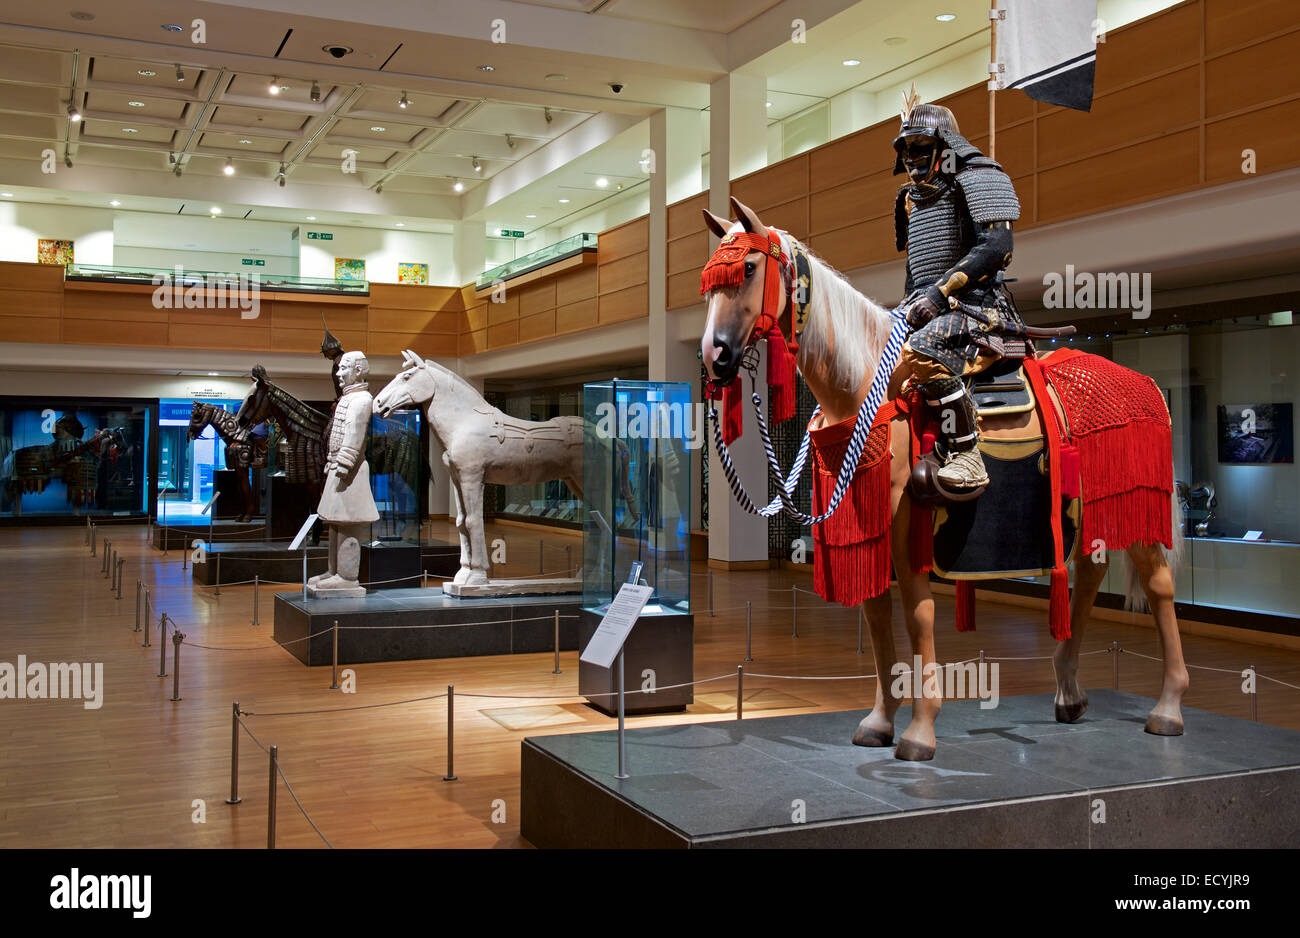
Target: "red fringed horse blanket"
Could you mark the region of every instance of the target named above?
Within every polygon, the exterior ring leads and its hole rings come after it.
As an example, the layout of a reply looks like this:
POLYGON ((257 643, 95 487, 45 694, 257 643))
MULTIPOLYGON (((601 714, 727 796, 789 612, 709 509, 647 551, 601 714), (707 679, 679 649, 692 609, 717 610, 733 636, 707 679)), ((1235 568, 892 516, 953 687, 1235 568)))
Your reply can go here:
POLYGON ((1081 550, 1091 552, 1098 540, 1111 550, 1123 550, 1136 543, 1172 545, 1172 503, 1173 474, 1171 422, 1163 393, 1151 378, 1095 355, 1064 348, 1040 360, 1043 372, 1062 402, 1070 438, 1079 451, 1082 499, 1081 550))
MULTIPOLYGON (((852 480, 835 513, 824 522, 813 526, 814 550, 814 589, 824 598, 850 607, 888 591, 890 580, 890 422, 897 410, 892 403, 885 403, 877 414, 852 480)), ((826 511, 857 417, 810 431, 810 450, 813 471, 812 513, 816 515, 826 511)))

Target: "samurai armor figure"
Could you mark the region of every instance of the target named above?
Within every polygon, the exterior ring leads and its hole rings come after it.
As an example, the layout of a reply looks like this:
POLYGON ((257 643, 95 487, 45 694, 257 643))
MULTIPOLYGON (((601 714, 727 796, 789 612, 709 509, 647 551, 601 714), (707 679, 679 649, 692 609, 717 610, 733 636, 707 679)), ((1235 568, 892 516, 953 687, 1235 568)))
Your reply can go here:
POLYGON ((1001 336, 957 307, 958 302, 981 309, 993 326, 1000 321, 1019 322, 1019 317, 999 282, 1012 257, 1012 223, 1020 217, 1020 207, 1013 185, 998 163, 984 155, 960 134, 955 117, 946 107, 921 103, 914 90, 904 96, 901 132, 894 142, 897 155, 894 174, 908 173, 909 181, 898 192, 895 207, 896 247, 907 252, 905 299, 900 307, 913 331, 904 348, 903 359, 939 419, 940 440, 936 448, 943 465, 937 476, 951 490, 973 490, 988 483, 979 449, 976 407, 962 377, 984 370, 1004 353, 1001 336))

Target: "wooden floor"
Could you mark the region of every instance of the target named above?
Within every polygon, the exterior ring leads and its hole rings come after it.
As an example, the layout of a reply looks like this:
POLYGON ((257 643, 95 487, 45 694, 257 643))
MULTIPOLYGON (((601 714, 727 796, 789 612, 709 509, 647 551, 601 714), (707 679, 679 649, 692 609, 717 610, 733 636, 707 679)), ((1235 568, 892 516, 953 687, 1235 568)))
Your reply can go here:
MULTIPOLYGON (((278 744, 283 773, 322 832, 337 847, 524 847, 519 831, 519 742, 525 736, 612 728, 613 722, 574 700, 529 699, 526 695, 567 695, 576 691, 577 652, 562 654, 562 675, 553 675, 550 654, 359 665, 355 696, 329 690, 329 669, 308 669, 271 641, 272 598, 262 590, 259 628, 251 626, 252 587, 195 588, 176 551, 164 557, 147 546, 144 526, 100 527, 126 559, 123 598, 115 601, 78 528, 0 529, 0 661, 104 662, 104 706, 92 712, 76 701, 0 700, 0 847, 264 847, 266 838, 268 758, 245 736, 242 742, 241 805, 227 807, 232 701, 255 713, 245 721, 263 744, 278 744), (186 634, 180 703, 170 702, 172 680, 157 678, 159 647, 143 648, 133 628, 135 579, 154 585, 156 602, 186 634), (322 711, 440 694, 450 682, 462 693, 526 696, 506 699, 457 697, 455 782, 445 782, 446 713, 444 700, 370 709, 271 717, 272 711, 322 711), (195 799, 206 801, 206 823, 193 823, 195 799), (192 644, 255 648, 248 650, 203 650, 192 644)), ((810 587, 809 575, 779 570, 715 574, 715 618, 707 617, 707 571, 698 563, 693 571, 696 678, 733 674, 745 654, 744 602, 754 603, 752 672, 803 675, 870 674, 871 654, 857 655, 857 612, 827 606, 810 593, 799 593, 799 638, 791 638, 791 584, 810 587)), ((985 654, 1027 660, 1001 662, 1003 696, 1046 692, 1053 687, 1046 617, 1035 610, 981 603, 979 632, 952 631, 952 602, 941 595, 938 604, 940 657, 949 662, 985 654)), ((1193 669, 1186 705, 1248 718, 1239 671, 1248 666, 1291 684, 1300 684, 1300 652, 1188 635, 1184 639, 1188 663, 1229 670, 1230 674, 1193 669)), ((794 682, 747 677, 745 717, 869 706, 875 687, 870 680, 794 682)), ((696 704, 685 714, 633 719, 631 726, 728 719, 734 711, 734 677, 697 688, 696 704)), ((1089 627, 1084 650, 1103 649, 1114 640, 1133 653, 1159 655, 1152 630, 1097 620, 1089 627)), ((1264 681, 1260 685, 1259 716, 1265 722, 1300 730, 1300 692, 1264 681)), ((280 847, 324 846, 281 785, 277 813, 280 847)), ((505 537, 517 556, 511 574, 537 573, 538 534, 530 529, 501 527, 488 535, 505 537)), ((1120 688, 1149 696, 1158 690, 1159 663, 1122 654, 1120 688)), ((1085 657, 1080 676, 1084 687, 1111 687, 1113 658, 1100 654, 1085 657)), ((559 571, 576 536, 547 534, 547 569, 559 571)), ((895 623, 900 651, 908 646, 897 609, 895 623)))

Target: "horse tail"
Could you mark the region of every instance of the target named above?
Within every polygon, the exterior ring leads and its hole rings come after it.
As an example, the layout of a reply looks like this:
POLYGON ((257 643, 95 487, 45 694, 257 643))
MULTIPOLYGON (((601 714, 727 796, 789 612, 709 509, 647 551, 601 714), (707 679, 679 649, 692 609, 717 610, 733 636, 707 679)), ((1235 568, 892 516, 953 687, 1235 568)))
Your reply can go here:
MULTIPOLYGON (((1185 540, 1183 531, 1184 519, 1176 484, 1171 492, 1171 519, 1172 523, 1171 546, 1167 548, 1161 545, 1161 551, 1175 578, 1184 557, 1185 549, 1185 540)), ((1136 567, 1129 553, 1125 550, 1124 557, 1125 585, 1125 610, 1139 612, 1149 612, 1149 605, 1138 578, 1136 567)))

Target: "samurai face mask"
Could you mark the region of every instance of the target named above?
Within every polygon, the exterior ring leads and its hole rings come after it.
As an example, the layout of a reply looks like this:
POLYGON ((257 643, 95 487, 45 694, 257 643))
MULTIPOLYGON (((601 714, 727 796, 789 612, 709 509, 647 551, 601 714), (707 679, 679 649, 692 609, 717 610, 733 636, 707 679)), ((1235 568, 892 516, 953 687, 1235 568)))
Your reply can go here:
POLYGON ((904 169, 913 185, 920 186, 932 184, 939 171, 943 149, 943 143, 936 133, 919 133, 918 134, 901 136, 895 141, 895 146, 904 169))

